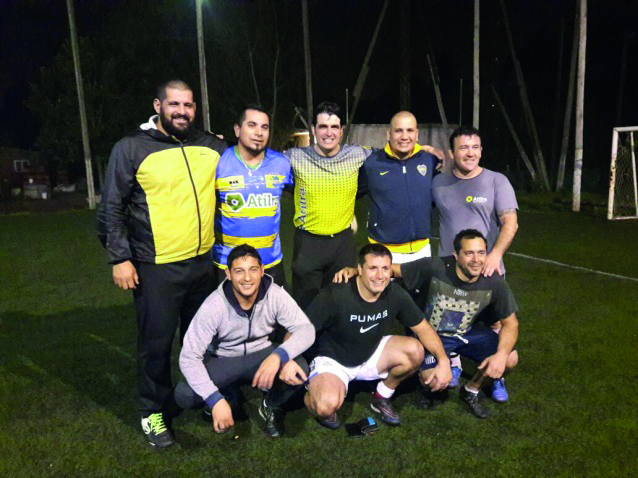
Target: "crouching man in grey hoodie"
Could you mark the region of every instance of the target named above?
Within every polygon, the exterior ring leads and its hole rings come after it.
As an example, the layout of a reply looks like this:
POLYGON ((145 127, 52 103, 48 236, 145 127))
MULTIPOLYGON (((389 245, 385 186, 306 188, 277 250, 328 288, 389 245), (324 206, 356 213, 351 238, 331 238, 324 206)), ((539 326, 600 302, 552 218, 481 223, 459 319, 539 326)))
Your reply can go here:
POLYGON ((228 256, 226 273, 227 279, 206 299, 193 319, 185 336, 179 362, 184 377, 175 388, 175 403, 182 408, 192 408, 204 405, 211 408, 214 430, 221 433, 234 426, 234 420, 230 405, 220 390, 233 385, 250 382, 254 388, 268 390, 258 412, 265 421, 264 433, 271 437, 279 437, 284 434, 283 413, 281 407, 307 379, 308 365, 300 355, 315 341, 315 329, 307 317, 285 290, 274 283, 272 277, 266 275, 258 251, 254 248, 244 244, 233 249, 228 256), (286 337, 281 345, 271 343, 269 336, 277 323, 287 329, 286 337))

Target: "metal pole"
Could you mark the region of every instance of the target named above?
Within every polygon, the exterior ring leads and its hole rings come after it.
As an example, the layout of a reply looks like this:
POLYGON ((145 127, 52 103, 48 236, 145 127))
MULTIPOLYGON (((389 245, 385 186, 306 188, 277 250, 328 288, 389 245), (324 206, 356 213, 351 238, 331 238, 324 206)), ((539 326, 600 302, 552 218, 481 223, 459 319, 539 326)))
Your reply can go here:
POLYGON ((473 126, 478 129, 479 127, 480 92, 479 46, 480 14, 480 0, 475 0, 474 13, 474 69, 473 73, 474 87, 473 114, 473 126))
POLYGON ((634 188, 634 195, 636 214, 638 217, 638 187, 636 167, 636 159, 634 145, 634 135, 633 130, 630 134, 630 143, 631 147, 632 165, 633 178, 634 188))
POLYGON ((576 102, 576 122, 575 151, 572 210, 575 212, 580 212, 581 187, 583 154, 583 133, 584 111, 585 60, 587 32, 587 0, 580 0, 580 35, 578 65, 577 97, 576 102))
MULTIPOLYGON (((309 38, 308 11, 308 4, 307 0, 302 0, 302 19, 303 23, 304 45, 305 68, 306 84, 306 97, 308 120, 309 125, 313 125, 313 105, 312 84, 311 61, 309 38)), ((311 128, 309 128, 309 136, 310 146, 314 145, 314 139, 311 128)))
POLYGON ((349 90, 347 87, 346 89, 345 103, 346 109, 346 122, 348 125, 349 121, 349 90))
POLYGON ((460 81, 459 102, 459 126, 463 125, 462 121, 463 103, 463 80, 461 77, 460 81))
POLYGON ((617 164, 617 156, 618 130, 614 128, 613 132, 612 141, 611 161, 610 174, 610 183, 608 201, 608 212, 607 216, 608 220, 613 219, 613 212, 615 192, 615 187, 617 164))
POLYGON ((369 68, 368 64, 381 26, 383 21, 384 16, 388 6, 389 0, 385 0, 377 23, 365 58, 361 68, 353 94, 354 98, 355 98, 350 119, 347 123, 341 142, 346 144, 352 122, 354 119, 356 111, 369 68))
POLYGON ((210 131, 210 122, 209 105, 207 84, 206 63, 204 42, 203 25, 202 0, 196 0, 197 26, 197 33, 198 49, 199 63, 200 83, 202 99, 202 110, 204 130, 206 131, 210 131))
POLYGON ((93 175, 90 149, 89 138, 82 79, 77 34, 75 26, 75 20, 73 0, 67 0, 67 6, 70 29, 70 33, 77 91, 78 95, 80 117, 82 138, 85 162, 87 186, 89 209, 94 210, 96 206, 93 175))

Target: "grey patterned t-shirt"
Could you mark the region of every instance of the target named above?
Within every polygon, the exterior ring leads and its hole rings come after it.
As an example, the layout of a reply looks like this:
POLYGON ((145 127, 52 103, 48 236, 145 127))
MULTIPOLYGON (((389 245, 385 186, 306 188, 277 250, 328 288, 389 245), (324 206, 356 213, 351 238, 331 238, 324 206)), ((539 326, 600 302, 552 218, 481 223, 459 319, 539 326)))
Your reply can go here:
POLYGON ((517 310, 517 305, 508 284, 502 276, 494 275, 488 277, 480 276, 475 283, 468 283, 461 280, 456 273, 454 256, 425 258, 401 265, 401 272, 407 288, 420 290, 419 305, 424 310, 426 318, 432 326, 439 334, 448 336, 465 334, 478 319, 488 325, 508 317, 517 310))

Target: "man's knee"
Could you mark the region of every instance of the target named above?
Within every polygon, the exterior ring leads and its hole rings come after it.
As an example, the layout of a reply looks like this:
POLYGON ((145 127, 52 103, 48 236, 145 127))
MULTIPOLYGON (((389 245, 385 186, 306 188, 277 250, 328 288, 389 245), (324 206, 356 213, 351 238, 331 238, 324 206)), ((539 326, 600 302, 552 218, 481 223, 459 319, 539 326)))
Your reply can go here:
POLYGON ((174 393, 175 401, 179 407, 184 409, 193 408, 203 403, 202 398, 194 392, 194 391, 186 382, 182 380, 176 385, 174 393))
POLYGON ((322 417, 328 417, 339 409, 343 403, 345 392, 345 386, 336 376, 332 377, 325 377, 320 374, 310 384, 307 397, 306 404, 313 412, 322 417))
POLYGON ((517 350, 513 350, 510 354, 506 363, 506 370, 511 370, 517 366, 519 360, 519 356, 517 350))
POLYGON ((413 339, 406 345, 406 349, 405 351, 407 360, 412 367, 415 368, 419 367, 423 363, 425 353, 422 345, 417 339, 413 339))

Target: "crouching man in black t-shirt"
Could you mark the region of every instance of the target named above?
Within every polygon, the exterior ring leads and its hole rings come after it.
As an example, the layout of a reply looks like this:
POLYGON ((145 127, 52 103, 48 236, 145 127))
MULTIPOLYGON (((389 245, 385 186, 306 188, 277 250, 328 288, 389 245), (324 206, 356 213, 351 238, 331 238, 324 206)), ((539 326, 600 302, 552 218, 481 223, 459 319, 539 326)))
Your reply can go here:
MULTIPOLYGON (((487 277, 481 275, 487 256, 485 237, 478 230, 468 229, 458 233, 454 240, 454 256, 427 258, 400 265, 393 265, 393 276, 402 277, 408 289, 417 289, 421 291, 419 302, 429 323, 438 333, 448 354, 455 352, 478 363, 478 371, 460 390, 460 398, 467 403, 472 413, 479 418, 486 418, 489 412, 479 399, 479 389, 490 381, 502 378, 504 374, 516 366, 519 357, 514 350, 518 335, 517 306, 512 293, 505 279, 497 274, 487 277), (489 327, 499 321, 502 327, 498 335, 489 327)), ((426 354, 420 373, 421 381, 430 387, 437 382, 431 378, 435 373, 438 356, 426 346, 430 354, 426 354)), ((357 273, 355 269, 347 268, 336 274, 336 280, 346 280, 357 273)), ((420 404, 425 408, 430 408, 434 403, 432 394, 426 391, 420 404)))
POLYGON ((337 412, 342 405, 347 392, 349 382, 353 380, 380 380, 370 406, 389 425, 400 425, 400 418, 389 401, 399 383, 418 370, 424 358, 424 347, 436 357, 437 363, 427 380, 427 384, 438 390, 445 388, 451 379, 451 368, 440 339, 434 330, 424 319, 424 315, 404 290, 390 281, 392 274, 392 257, 390 251, 382 244, 368 244, 360 250, 357 270, 358 278, 348 283, 334 284, 322 290, 306 312, 316 329, 317 338, 309 353, 315 356, 311 364, 305 404, 321 425, 334 430, 341 425, 337 412), (394 319, 412 330, 417 338, 388 335, 394 319))

